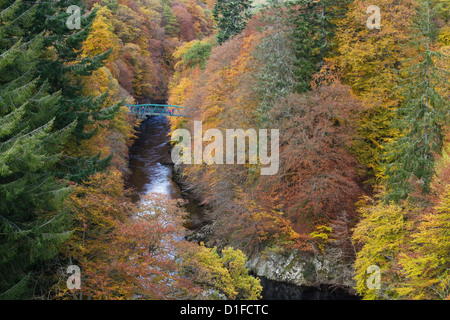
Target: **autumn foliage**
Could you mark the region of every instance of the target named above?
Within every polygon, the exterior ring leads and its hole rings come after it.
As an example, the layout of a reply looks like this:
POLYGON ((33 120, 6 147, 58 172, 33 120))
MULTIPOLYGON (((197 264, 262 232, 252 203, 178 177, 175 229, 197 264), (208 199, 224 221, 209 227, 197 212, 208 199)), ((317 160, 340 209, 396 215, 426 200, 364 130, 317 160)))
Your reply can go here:
POLYGON ((85 0, 81 30, 64 29, 67 1, 46 2, 14 1, 0 3, 0 79, 0 218, 0 276, 1 298, 116 299, 260 299, 262 289, 259 279, 249 274, 246 263, 276 255, 324 262, 315 269, 317 279, 336 286, 351 286, 364 299, 450 299, 450 174, 449 87, 450 21, 449 0, 377 1, 382 16, 381 28, 367 28, 369 0, 319 0, 269 1, 250 9, 248 0, 85 0), (198 230, 186 230, 188 215, 181 200, 170 200, 159 194, 149 194, 134 204, 124 183, 128 170, 128 150, 134 139, 139 120, 129 114, 126 104, 161 103, 182 106, 186 117, 170 117, 171 132, 182 127, 192 132, 194 121, 202 121, 202 130, 251 129, 279 130, 279 170, 271 176, 261 175, 262 164, 247 161, 243 164, 178 164, 173 168, 185 190, 202 208, 202 223, 198 230), (80 265, 83 285, 80 290, 68 290, 63 265, 80 265), (373 289, 366 284, 373 265, 381 270, 381 286, 373 289), (324 269, 332 274, 319 275, 324 269))
MULTIPOLYGON (((212 212, 210 218, 215 223, 211 243, 228 244, 242 248, 249 253, 255 253, 269 246, 290 247, 310 251, 315 244, 308 235, 320 224, 328 225, 343 211, 347 211, 350 217, 355 217, 354 203, 362 192, 359 183, 358 163, 351 152, 357 116, 362 106, 346 86, 336 82, 330 85, 317 88, 305 95, 293 94, 277 100, 268 114, 271 128, 280 129, 280 170, 273 176, 259 178, 259 166, 250 164, 229 166, 219 165, 199 165, 185 166, 182 171, 188 182, 193 186, 205 205, 209 206, 212 212)), ((255 76, 262 66, 257 54, 262 51, 260 44, 271 32, 260 32, 262 21, 260 16, 251 20, 243 33, 213 49, 204 69, 199 65, 190 66, 182 63, 193 44, 189 43, 177 51, 178 69, 171 90, 171 102, 181 103, 194 120, 202 120, 203 130, 211 128, 258 128, 260 119, 259 104, 262 98, 258 93, 258 80, 255 76)), ((191 125, 175 120, 171 123, 174 128, 191 125)))
POLYGON ((237 246, 249 254, 264 256, 264 252, 298 250, 340 261, 346 278, 354 277, 356 291, 365 298, 448 298, 448 243, 446 236, 448 185, 448 155, 440 153, 444 133, 448 135, 448 114, 432 118, 426 108, 433 102, 438 110, 448 110, 448 89, 441 85, 448 82, 448 17, 444 2, 423 1, 397 2, 388 0, 378 3, 382 13, 382 29, 366 28, 368 2, 357 0, 344 5, 337 1, 323 1, 324 7, 316 2, 298 1, 292 4, 271 3, 268 9, 256 13, 241 33, 214 47, 195 64, 186 64, 191 48, 205 46, 207 42, 185 44, 175 52, 176 72, 170 87, 170 101, 184 106, 191 119, 172 121, 172 130, 181 127, 192 129, 192 121, 202 121, 203 129, 254 128, 280 129, 280 169, 274 176, 259 176, 260 165, 191 165, 178 168, 208 211, 207 219, 210 223, 204 230, 209 245, 237 246), (367 268, 371 265, 379 266, 383 275, 382 290, 367 289, 367 268), (429 180, 415 176, 427 162, 427 179, 434 177, 428 192, 429 180), (400 190, 400 185, 407 185, 409 191, 400 199, 389 196, 400 190), (420 86, 426 87, 420 95, 408 94, 420 86), (421 150, 428 150, 428 144, 433 143, 433 150, 425 154, 421 150), (433 142, 426 139, 436 132, 433 142))

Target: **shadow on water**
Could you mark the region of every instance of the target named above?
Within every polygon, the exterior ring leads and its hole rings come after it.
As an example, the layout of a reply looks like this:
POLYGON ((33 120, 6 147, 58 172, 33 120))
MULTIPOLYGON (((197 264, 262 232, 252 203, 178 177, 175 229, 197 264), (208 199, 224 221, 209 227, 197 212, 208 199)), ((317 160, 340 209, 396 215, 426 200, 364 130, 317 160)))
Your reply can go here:
POLYGON ((347 290, 340 288, 320 287, 322 288, 314 287, 298 286, 282 282, 270 280, 263 277, 259 277, 263 288, 262 295, 262 300, 358 300, 357 296, 349 294, 347 290))
MULTIPOLYGON (((175 199, 182 198, 180 188, 172 179, 172 169, 170 155, 170 148, 168 135, 170 128, 167 117, 152 117, 143 121, 138 129, 138 137, 130 148, 129 157, 129 167, 131 172, 126 183, 127 187, 134 190, 132 198, 133 202, 138 202, 142 196, 148 193, 153 192, 164 194, 170 199, 175 199)), ((301 287, 260 277, 263 288, 262 297, 267 300, 343 300, 358 299, 354 296, 350 295, 344 290, 333 290, 329 288, 301 287)), ((190 217, 189 221, 184 226, 189 229, 197 229, 201 224, 201 211, 196 203, 191 201, 187 203, 185 207, 190 217)))

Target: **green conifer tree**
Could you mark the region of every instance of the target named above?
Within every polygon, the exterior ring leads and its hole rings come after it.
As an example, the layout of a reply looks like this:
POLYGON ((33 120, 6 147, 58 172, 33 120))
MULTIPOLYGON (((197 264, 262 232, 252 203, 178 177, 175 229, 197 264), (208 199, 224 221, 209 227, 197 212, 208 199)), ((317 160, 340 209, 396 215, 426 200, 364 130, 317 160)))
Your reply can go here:
MULTIPOLYGON (((73 137, 76 142, 93 137, 96 133, 97 129, 87 130, 86 128, 96 123, 109 119, 113 119, 123 102, 104 108, 109 92, 97 97, 82 94, 83 88, 82 77, 91 75, 95 71, 102 67, 113 50, 94 56, 81 57, 82 44, 87 38, 96 15, 96 8, 86 14, 85 6, 81 0, 62 0, 55 2, 44 1, 34 4, 26 2, 21 8, 23 12, 34 6, 35 16, 34 23, 25 31, 24 39, 29 40, 39 34, 44 34, 44 49, 38 57, 38 63, 35 69, 35 74, 38 79, 38 84, 49 83, 48 93, 60 92, 59 104, 54 125, 56 129, 61 129, 76 120, 77 125, 73 132, 73 137), (67 12, 67 8, 72 5, 77 5, 81 10, 81 17, 80 29, 69 29, 66 23, 71 14, 67 12)), ((68 179, 79 183, 90 175, 107 167, 112 159, 111 155, 100 160, 100 154, 82 158, 63 156, 58 176, 62 178, 68 179)))
POLYGON ((245 28, 247 20, 251 17, 250 9, 252 8, 251 1, 249 0, 217 0, 214 6, 213 11, 213 16, 217 24, 219 30, 217 34, 217 40, 219 44, 221 44, 239 33, 245 28))
POLYGON ((333 41, 336 19, 342 18, 347 10, 348 0, 326 0, 322 1, 308 0, 297 0, 289 4, 292 8, 290 12, 290 22, 293 26, 291 36, 295 53, 296 59, 297 92, 301 93, 309 90, 313 74, 320 70, 324 59, 330 52, 333 46, 333 41))
POLYGON ((417 16, 413 25, 413 38, 412 45, 419 49, 419 55, 405 63, 406 67, 401 71, 407 76, 402 80, 405 89, 404 99, 398 111, 398 120, 394 121, 394 125, 399 131, 401 136, 387 147, 388 150, 384 165, 388 180, 388 198, 395 201, 406 198, 413 186, 413 181, 418 183, 421 187, 422 192, 427 192, 433 175, 434 159, 434 153, 441 153, 443 140, 443 126, 448 122, 448 101, 441 96, 436 89, 440 81, 447 81, 448 71, 438 67, 435 62, 447 58, 442 53, 432 50, 432 45, 436 35, 436 29, 433 23, 433 3, 429 0, 420 0, 418 4, 417 16))
POLYGON ((287 8, 282 0, 270 0, 268 6, 262 10, 262 21, 264 24, 266 32, 255 52, 255 56, 259 63, 255 75, 257 82, 256 91, 260 100, 260 104, 258 110, 258 118, 260 127, 264 128, 273 120, 269 115, 270 111, 279 100, 296 91, 297 88, 296 57, 293 44, 290 38, 292 27, 286 17, 287 8))
POLYGON ((59 93, 47 94, 49 87, 48 82, 39 82, 35 75, 38 59, 43 49, 44 36, 27 37, 27 32, 34 22, 33 18, 37 9, 37 3, 25 10, 20 1, 7 1, 0 4, 0 180, 0 298, 27 298, 31 296, 29 279, 35 265, 56 255, 58 245, 68 238, 68 217, 62 207, 62 202, 70 190, 53 176, 53 168, 58 161, 63 145, 76 126, 76 120, 60 129, 55 129, 55 118, 58 111, 60 97, 59 93))
POLYGON ((44 42, 45 51, 40 55, 36 72, 42 82, 49 82, 51 93, 61 91, 60 105, 57 116, 56 126, 59 128, 63 127, 77 119, 77 126, 74 133, 76 139, 90 139, 96 131, 86 131, 85 127, 96 121, 113 118, 120 106, 116 105, 102 110, 104 102, 108 96, 108 92, 99 97, 87 96, 82 95, 83 86, 81 76, 88 76, 103 66, 106 60, 111 54, 112 50, 95 56, 82 58, 81 53, 82 44, 87 38, 92 24, 96 15, 97 8, 86 14, 85 6, 81 0, 64 0, 56 2, 45 2, 37 4, 35 22, 26 35, 31 38, 41 33, 45 33, 44 42), (77 5, 81 10, 81 17, 80 29, 69 29, 66 24, 71 14, 66 12, 67 8, 72 5, 77 5))
POLYGON ((163 13, 165 24, 164 28, 168 37, 177 37, 180 31, 178 27, 178 22, 177 18, 169 5, 165 5, 163 8, 163 13))

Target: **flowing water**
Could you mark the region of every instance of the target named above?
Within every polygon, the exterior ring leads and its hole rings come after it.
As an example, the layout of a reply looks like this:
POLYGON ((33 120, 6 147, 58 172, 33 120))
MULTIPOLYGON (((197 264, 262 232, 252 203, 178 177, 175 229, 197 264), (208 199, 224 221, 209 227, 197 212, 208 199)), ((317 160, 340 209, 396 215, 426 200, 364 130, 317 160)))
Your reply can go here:
POLYGON ((177 184, 171 179, 172 175, 172 167, 166 164, 170 162, 170 150, 168 134, 170 127, 166 117, 153 117, 143 121, 139 128, 138 137, 130 149, 129 166, 131 173, 128 178, 128 186, 133 188, 135 192, 133 200, 137 201, 140 196, 151 192, 155 192, 165 194, 171 199, 175 199, 181 197, 181 191, 177 184))
MULTIPOLYGON (((127 186, 134 189, 133 200, 137 202, 141 196, 151 192, 155 192, 167 195, 168 199, 174 199, 181 198, 181 191, 179 187, 172 179, 172 167, 170 164, 170 147, 168 143, 169 139, 168 135, 170 128, 169 123, 166 117, 151 117, 141 123, 138 132, 138 137, 130 149, 129 166, 131 172, 127 181, 127 186)), ((321 289, 313 287, 301 287, 267 279, 261 277, 261 283, 263 286, 262 299, 273 300, 315 300, 354 299, 355 297, 341 290, 321 289)), ((194 203, 189 203, 186 208, 190 215, 198 220, 200 213, 198 206, 194 203)))

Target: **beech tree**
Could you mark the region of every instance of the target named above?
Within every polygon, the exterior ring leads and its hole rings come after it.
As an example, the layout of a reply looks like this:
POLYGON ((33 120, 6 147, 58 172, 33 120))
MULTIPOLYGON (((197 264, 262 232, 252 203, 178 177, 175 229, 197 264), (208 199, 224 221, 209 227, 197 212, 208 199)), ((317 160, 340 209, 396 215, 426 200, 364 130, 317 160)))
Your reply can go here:
POLYGON ((420 220, 412 236, 409 249, 400 255, 400 263, 408 280, 402 283, 398 291, 403 297, 410 299, 438 299, 442 300, 449 299, 450 293, 450 276, 449 272, 450 262, 449 256, 450 248, 449 229, 450 225, 450 161, 448 152, 449 150, 448 145, 440 158, 436 163, 436 175, 431 184, 431 193, 426 196, 431 205, 424 208, 423 213, 420 217, 420 220))
MULTIPOLYGON (((244 265, 246 258, 242 251, 226 248, 220 256, 215 250, 183 240, 185 232, 183 224, 186 213, 177 200, 168 201, 164 195, 156 194, 147 195, 139 206, 132 205, 124 196, 119 173, 112 170, 108 175, 104 173, 94 175, 86 185, 77 188, 69 203, 75 214, 76 228, 67 249, 70 255, 82 268, 83 286, 76 298, 88 297, 98 299, 220 299, 224 297, 231 299, 257 299, 261 291, 259 280, 250 275, 244 265)), ((63 280, 55 290, 60 298, 74 297, 65 287, 63 280)))
POLYGON ((358 128, 358 137, 355 142, 354 150, 359 162, 366 167, 371 182, 379 181, 383 174, 383 169, 379 167, 385 150, 383 145, 398 136, 397 130, 391 126, 391 121, 395 115, 395 110, 399 105, 401 95, 399 91, 391 90, 397 85, 396 72, 399 68, 402 61, 411 56, 411 49, 406 45, 409 38, 409 29, 413 12, 412 2, 384 0, 376 2, 382 13, 382 29, 367 29, 366 22, 368 17, 366 13, 367 8, 371 3, 365 0, 355 0, 349 6, 348 11, 344 17, 336 21, 337 29, 335 33, 336 54, 327 61, 332 65, 331 69, 337 69, 337 74, 341 73, 342 82, 349 85, 365 106, 360 118, 358 128))
POLYGON ((268 187, 278 195, 282 210, 294 223, 296 232, 307 230, 313 231, 316 223, 328 223, 344 210, 350 215, 354 215, 353 204, 362 191, 358 185, 357 163, 355 158, 348 150, 352 142, 351 132, 355 126, 355 116, 361 108, 357 100, 348 95, 349 89, 341 84, 336 83, 329 86, 320 87, 305 95, 292 94, 285 99, 278 102, 272 112, 272 123, 280 125, 280 129, 284 133, 280 143, 280 170, 277 174, 264 180, 261 190, 268 187))
POLYGON ((380 201, 371 203, 372 199, 366 199, 366 205, 362 206, 359 210, 361 214, 361 219, 354 231, 353 239, 361 244, 362 247, 357 254, 357 258, 355 262, 355 280, 357 281, 356 288, 357 292, 366 299, 398 298, 399 296, 396 290, 406 280, 402 271, 399 267, 399 259, 398 255, 407 242, 407 236, 411 229, 411 223, 407 217, 412 215, 413 208, 409 207, 403 207, 393 204, 388 205, 380 201), (372 264, 380 269, 381 277, 380 282, 381 288, 372 288, 367 286, 368 274, 368 269, 372 264))
POLYGON ((205 248, 202 243, 199 247, 188 246, 189 249, 182 254, 183 261, 182 266, 183 274, 204 290, 203 297, 207 299, 220 299, 225 298, 235 300, 255 300, 260 298, 262 289, 258 279, 248 274, 248 270, 245 268, 246 256, 242 251, 228 247, 223 249, 219 255, 216 248, 205 248))

